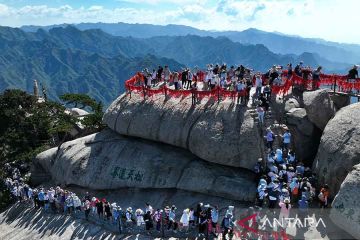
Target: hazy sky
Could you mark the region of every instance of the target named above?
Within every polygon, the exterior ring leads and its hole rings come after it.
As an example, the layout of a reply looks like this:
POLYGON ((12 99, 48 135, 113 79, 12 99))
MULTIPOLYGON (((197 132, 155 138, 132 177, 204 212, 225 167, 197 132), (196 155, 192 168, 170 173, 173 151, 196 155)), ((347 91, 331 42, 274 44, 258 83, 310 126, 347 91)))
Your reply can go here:
POLYGON ((16 27, 23 25, 44 25, 64 23, 95 22, 115 22, 165 24, 183 24, 207 30, 242 30, 252 27, 268 31, 275 31, 307 37, 317 37, 329 40, 341 42, 360 43, 360 33, 359 29, 360 17, 360 0, 221 0, 217 1, 209 0, 104 0, 0 0, 0 25, 16 27))

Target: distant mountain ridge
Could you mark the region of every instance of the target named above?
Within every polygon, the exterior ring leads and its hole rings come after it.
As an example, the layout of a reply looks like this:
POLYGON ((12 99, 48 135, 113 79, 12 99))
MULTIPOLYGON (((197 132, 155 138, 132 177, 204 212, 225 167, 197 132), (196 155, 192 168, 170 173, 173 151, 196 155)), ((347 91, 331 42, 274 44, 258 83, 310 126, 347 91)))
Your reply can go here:
MULTIPOLYGON (((33 80, 37 79, 40 83, 45 85, 48 92, 48 96, 53 99, 58 99, 59 95, 71 92, 88 94, 107 105, 124 91, 124 81, 140 70, 146 67, 154 67, 167 64, 173 68, 180 68, 184 66, 174 60, 156 56, 149 54, 145 54, 141 56, 128 57, 120 54, 112 57, 97 53, 88 49, 70 48, 70 42, 62 41, 41 30, 36 33, 26 33, 19 29, 0 27, 0 90, 11 88, 19 88, 31 92, 33 88, 33 80)), ((88 35, 80 37, 75 35, 81 31, 74 29, 79 32, 72 32, 69 28, 67 37, 71 37, 81 39, 89 36, 88 35)))
MULTIPOLYGON (((55 100, 59 95, 70 92, 85 93, 107 104, 114 100, 124 89, 124 81, 137 72, 145 68, 155 68, 159 65, 169 65, 171 70, 180 70, 186 66, 191 67, 198 66, 203 69, 208 63, 215 63, 233 65, 241 64, 259 71, 266 71, 274 64, 285 65, 290 62, 295 63, 301 60, 312 66, 316 66, 323 60, 320 56, 310 53, 303 53, 299 55, 291 54, 285 55, 272 53, 268 48, 261 44, 253 45, 234 42, 225 37, 203 37, 195 35, 177 36, 160 36, 148 38, 121 37, 111 35, 98 29, 82 30, 68 25, 64 27, 49 28, 49 30, 39 29, 35 32, 26 32, 18 28, 0 27, 0 90, 11 88, 20 88, 28 91, 32 91, 33 80, 36 79, 47 87, 49 96, 55 100)), ((327 67, 338 65, 328 60, 327 67)))
MULTIPOLYGON (((82 23, 72 25, 81 30, 96 29, 100 29, 112 35, 126 37, 130 36, 138 38, 148 38, 158 36, 183 36, 187 35, 210 36, 214 37, 223 36, 227 37, 233 41, 245 44, 263 44, 271 51, 275 53, 286 54, 294 54, 298 55, 304 52, 317 53, 319 57, 324 58, 328 61, 351 64, 360 63, 360 45, 339 43, 327 41, 315 38, 304 38, 296 36, 292 36, 275 32, 267 32, 252 28, 242 31, 206 31, 187 26, 170 24, 165 26, 148 24, 129 24, 121 23, 82 23)), ((67 26, 68 24, 41 27, 37 26, 23 26, 22 29, 26 31, 35 31, 40 28, 48 30, 55 27, 63 26, 67 26)))

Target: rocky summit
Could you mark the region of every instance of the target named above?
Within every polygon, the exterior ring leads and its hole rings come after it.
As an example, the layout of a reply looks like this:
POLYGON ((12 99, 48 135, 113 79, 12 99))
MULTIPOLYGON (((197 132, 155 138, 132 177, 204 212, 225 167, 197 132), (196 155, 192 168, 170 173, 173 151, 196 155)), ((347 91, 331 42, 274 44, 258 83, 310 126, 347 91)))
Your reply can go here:
POLYGON ((246 169, 229 167, 204 161, 183 149, 149 141, 124 137, 111 130, 107 129, 102 132, 64 143, 60 148, 53 148, 39 154, 34 161, 32 179, 33 183, 41 183, 51 180, 60 185, 73 185, 94 190, 113 190, 126 188, 153 189, 177 189, 243 201, 254 201, 256 188, 254 173, 246 169))
POLYGON ((167 98, 162 95, 157 95, 145 99, 139 94, 135 94, 129 95, 123 94, 111 104, 105 113, 103 118, 108 127, 121 134, 155 141, 165 143, 187 149, 194 154, 204 160, 222 165, 245 168, 252 170, 257 160, 262 154, 261 147, 262 139, 253 118, 244 106, 237 105, 231 101, 222 101, 219 103, 215 100, 206 98, 202 99, 200 104, 194 105, 191 104, 191 96, 184 98, 167 98))
POLYGON ((359 210, 360 202, 359 190, 360 186, 360 164, 353 167, 351 172, 347 176, 341 185, 340 189, 334 200, 332 204, 333 208, 331 209, 330 216, 333 222, 351 234, 357 239, 360 239, 360 208, 359 210))
POLYGON ((343 108, 337 112, 335 116, 326 126, 322 135, 317 155, 313 165, 313 169, 318 175, 320 184, 324 184, 327 183, 331 189, 333 194, 335 195, 339 189, 341 184, 354 165, 360 163, 360 151, 359 147, 360 141, 360 103, 356 103, 343 108))

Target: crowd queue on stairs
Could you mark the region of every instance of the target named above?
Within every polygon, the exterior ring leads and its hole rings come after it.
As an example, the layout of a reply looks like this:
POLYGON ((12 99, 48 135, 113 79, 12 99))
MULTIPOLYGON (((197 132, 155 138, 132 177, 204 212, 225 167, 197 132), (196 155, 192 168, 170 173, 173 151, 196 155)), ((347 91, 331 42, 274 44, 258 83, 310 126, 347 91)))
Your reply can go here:
MULTIPOLYGON (((110 225, 116 225, 121 233, 135 233, 141 228, 148 234, 158 233, 169 236, 179 231, 185 234, 189 234, 196 231, 199 236, 208 237, 222 237, 222 239, 233 239, 236 226, 236 219, 234 206, 228 206, 224 214, 220 215, 219 206, 199 203, 195 206, 190 206, 180 211, 173 205, 154 208, 145 199, 143 208, 121 207, 114 202, 110 202, 104 198, 98 198, 87 193, 83 196, 79 196, 75 193, 60 186, 51 187, 47 189, 43 187, 33 188, 24 181, 18 169, 6 163, 5 168, 7 176, 5 183, 14 200, 24 204, 27 204, 48 214, 83 214, 86 220, 97 219, 106 222, 110 225)), ((290 131, 286 129, 282 135, 275 135, 271 128, 267 128, 264 139, 266 146, 267 159, 260 158, 253 170, 257 175, 257 186, 254 206, 248 209, 240 215, 244 217, 253 214, 275 214, 275 209, 280 210, 279 218, 285 218, 289 216, 292 209, 298 209, 303 216, 307 215, 310 208, 315 207, 326 208, 331 206, 331 194, 327 185, 317 188, 317 176, 299 160, 291 149, 292 137, 290 131), (278 147, 273 145, 277 137, 281 143, 278 147)), ((219 66, 209 64, 203 87, 211 89, 218 83, 223 87, 241 90, 254 86, 256 98, 258 116, 260 123, 263 123, 264 115, 268 108, 271 100, 271 88, 267 89, 259 73, 255 73, 255 82, 251 81, 251 70, 241 66, 228 69, 226 65, 219 66)), ((196 87, 196 67, 193 72, 188 69, 174 75, 173 80, 176 89, 196 87)), ((146 78, 145 83, 150 86, 155 85, 161 80, 168 81, 171 73, 169 67, 166 66, 150 73, 144 70, 146 78)), ((267 74, 270 80, 269 85, 273 84, 279 76, 280 67, 273 66, 267 74)), ((300 62, 293 71, 291 64, 288 65, 288 73, 302 74, 309 69, 303 68, 300 62)), ((238 230, 250 238, 253 233, 242 228, 238 230)), ((312 77, 316 79, 321 70, 320 66, 312 73, 312 77)), ((249 100, 245 99, 238 99, 239 103, 249 100)), ((352 74, 357 75, 357 71, 352 70, 352 74)), ((260 222, 260 217, 255 219, 260 222)))

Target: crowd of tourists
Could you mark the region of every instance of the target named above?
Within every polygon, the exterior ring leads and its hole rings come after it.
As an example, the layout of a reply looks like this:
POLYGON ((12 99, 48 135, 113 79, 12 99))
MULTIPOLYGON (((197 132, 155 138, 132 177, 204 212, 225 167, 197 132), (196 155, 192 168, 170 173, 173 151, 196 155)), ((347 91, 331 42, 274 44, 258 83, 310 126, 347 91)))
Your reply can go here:
MULTIPOLYGON (((220 233, 224 239, 233 235, 235 225, 234 206, 228 206, 224 215, 220 218, 219 207, 201 203, 178 212, 175 205, 155 209, 148 203, 144 203, 144 207, 135 209, 131 207, 122 208, 117 203, 85 193, 82 197, 71 191, 64 189, 59 186, 51 187, 47 189, 43 187, 33 188, 24 182, 18 169, 14 168, 4 183, 16 201, 29 204, 36 209, 42 209, 45 213, 60 214, 84 214, 86 221, 91 218, 105 221, 119 228, 121 232, 130 232, 142 229, 148 233, 156 232, 161 233, 162 231, 175 233, 179 231, 187 233, 198 231, 199 236, 216 236, 220 233)), ((271 129, 267 129, 265 139, 267 143, 269 153, 266 161, 260 158, 254 170, 257 175, 258 182, 256 203, 256 207, 245 210, 244 217, 254 213, 260 213, 261 209, 275 210, 280 209, 279 219, 289 217, 291 208, 298 208, 301 215, 305 217, 311 203, 320 203, 320 207, 326 208, 330 202, 329 188, 325 185, 318 193, 315 188, 316 176, 302 162, 298 161, 294 153, 290 148, 291 140, 291 135, 288 130, 281 136, 275 136, 271 129), (280 137, 282 141, 281 147, 273 150, 273 142, 276 137, 280 137)))
MULTIPOLYGON (((226 236, 232 236, 235 224, 235 206, 228 206, 224 215, 220 216, 218 206, 200 203, 179 211, 174 204, 160 208, 154 208, 148 203, 144 203, 143 208, 121 207, 116 203, 86 193, 82 196, 59 186, 47 188, 41 187, 33 188, 24 181, 18 169, 6 166, 8 171, 5 185, 10 192, 14 200, 28 204, 47 213, 60 214, 84 214, 85 220, 98 219, 117 226, 121 232, 130 231, 141 228, 148 233, 156 231, 160 233, 166 231, 188 233, 197 230, 199 235, 215 235, 222 234, 224 240, 226 236)), ((271 212, 276 209, 280 210, 279 218, 288 218, 292 208, 297 208, 302 216, 306 216, 310 207, 318 204, 322 208, 328 207, 331 202, 329 187, 325 185, 319 189, 314 189, 317 184, 317 176, 297 158, 293 150, 291 151, 292 137, 290 132, 287 128, 281 136, 276 136, 271 129, 267 128, 264 138, 267 148, 267 159, 260 158, 255 166, 254 170, 257 175, 257 189, 255 206, 243 213, 245 217, 252 213, 258 213, 263 209, 267 209, 271 212), (274 142, 276 138, 280 139, 281 145, 274 148, 274 142)), ((264 124, 264 114, 268 110, 271 99, 271 85, 281 84, 282 66, 274 66, 264 75, 242 66, 228 68, 226 65, 209 64, 205 72, 201 71, 197 68, 191 70, 187 68, 177 72, 171 72, 168 66, 154 70, 150 73, 146 68, 144 72, 144 85, 151 87, 163 81, 167 84, 174 85, 174 89, 197 89, 198 78, 203 79, 203 90, 211 90, 217 86, 229 90, 241 91, 246 90, 249 94, 251 87, 255 88, 253 99, 257 111, 260 124, 264 124)), ((300 63, 294 69, 288 64, 286 77, 290 78, 293 73, 305 79, 310 77, 314 80, 320 80, 321 66, 314 71, 300 63)), ((349 77, 354 79, 358 77, 357 69, 355 65, 349 72, 349 77)), ((246 104, 249 100, 248 96, 239 96, 236 102, 246 104)))
MULTIPOLYGON (((184 68, 181 70, 171 71, 169 66, 159 67, 150 71, 147 68, 142 71, 144 78, 144 86, 151 88, 162 82, 174 87, 175 90, 188 90, 188 89, 205 91, 212 90, 217 86, 224 90, 239 92, 245 91, 249 95, 251 87, 257 88, 256 95, 258 96, 262 88, 262 94, 271 94, 271 90, 273 86, 280 86, 284 84, 284 79, 290 79, 294 74, 304 80, 304 84, 311 79, 311 89, 315 90, 320 87, 320 83, 322 71, 321 65, 314 69, 309 66, 305 66, 301 60, 294 68, 291 62, 285 66, 274 65, 267 71, 263 74, 255 71, 242 65, 229 67, 225 64, 208 64, 204 70, 197 67, 192 68, 184 68), (203 83, 200 86, 199 82, 203 83)), ((354 65, 348 72, 347 78, 349 82, 354 82, 358 77, 358 66, 354 65)), ((302 86, 306 88, 309 86, 302 86)))

